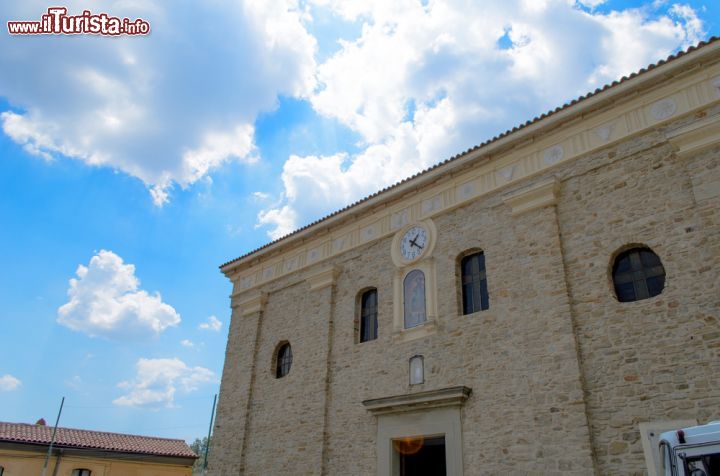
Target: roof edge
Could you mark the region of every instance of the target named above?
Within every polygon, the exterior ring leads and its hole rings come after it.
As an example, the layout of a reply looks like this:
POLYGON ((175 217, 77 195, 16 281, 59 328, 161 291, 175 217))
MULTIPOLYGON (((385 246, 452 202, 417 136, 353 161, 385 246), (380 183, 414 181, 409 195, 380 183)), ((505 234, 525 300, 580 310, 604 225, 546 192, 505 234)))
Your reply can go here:
MULTIPOLYGON (((184 439, 144 435, 139 434, 123 433, 107 431, 86 429, 69 427, 58 426, 57 430, 64 430, 94 433, 109 435, 123 436, 141 438, 169 441, 178 441, 187 444, 187 443, 184 439)), ((20 423, 4 421, 0 421, 0 424, 16 425, 20 425, 32 427, 44 426, 46 428, 54 428, 50 425, 36 425, 38 424, 20 422, 20 423)))
POLYGON ((406 178, 302 227, 286 235, 223 264, 218 268, 228 277, 244 264, 261 259, 265 255, 294 245, 319 232, 360 213, 372 208, 382 202, 394 199, 435 180, 437 176, 465 166, 473 161, 520 142, 544 129, 552 128, 563 122, 568 121, 588 111, 616 100, 647 85, 652 85, 663 77, 681 71, 689 63, 698 62, 720 55, 720 36, 710 38, 628 75, 607 84, 522 124, 506 131, 474 147, 440 162, 412 176, 406 178))
MULTIPOLYGON (((66 445, 54 443, 52 455, 62 454, 69 455, 90 455, 102 458, 111 458, 118 455, 124 455, 123 459, 133 459, 139 461, 167 462, 171 460, 186 462, 192 465, 200 456, 193 452, 194 456, 186 454, 154 453, 114 449, 107 449, 88 446, 66 445)), ((47 453, 50 446, 49 443, 9 440, 0 440, 0 448, 19 451, 37 451, 43 454, 47 453)))

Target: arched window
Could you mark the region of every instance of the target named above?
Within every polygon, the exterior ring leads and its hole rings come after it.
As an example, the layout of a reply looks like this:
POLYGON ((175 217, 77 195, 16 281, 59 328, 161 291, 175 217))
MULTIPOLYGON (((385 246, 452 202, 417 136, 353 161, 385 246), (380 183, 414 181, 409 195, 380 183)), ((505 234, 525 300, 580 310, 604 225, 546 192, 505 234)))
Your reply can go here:
POLYGON ((617 299, 621 302, 631 302, 646 299, 660 294, 664 288, 665 280, 665 271, 660 259, 653 251, 646 247, 637 247, 620 253, 615 259, 612 272, 612 276, 617 299))
POLYGON ((378 322, 377 317, 378 312, 377 293, 377 289, 371 289, 366 291, 361 295, 360 302, 360 316, 359 342, 365 342, 377 339, 378 322))
POLYGON ((281 378, 285 376, 289 373, 292 363, 292 352, 290 344, 287 341, 279 346, 276 355, 276 367, 275 372, 276 378, 281 378))
POLYGON ((460 264, 461 276, 463 314, 469 314, 483 310, 489 309, 489 300, 487 286, 487 279, 485 265, 485 260, 483 252, 479 252, 463 257, 460 264))
POLYGON ((416 269, 409 272, 406 276, 403 283, 404 311, 404 328, 407 329, 418 326, 424 323, 427 319, 426 312, 425 275, 421 270, 416 269))
POLYGON ((72 476, 91 476, 91 470, 87 469, 77 468, 79 469, 74 469, 72 472, 72 476))

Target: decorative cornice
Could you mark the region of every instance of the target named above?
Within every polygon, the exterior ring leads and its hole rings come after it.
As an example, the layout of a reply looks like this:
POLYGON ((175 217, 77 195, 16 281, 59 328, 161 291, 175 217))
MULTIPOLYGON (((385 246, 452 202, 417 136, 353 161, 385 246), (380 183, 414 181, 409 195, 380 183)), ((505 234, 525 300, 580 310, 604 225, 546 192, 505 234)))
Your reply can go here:
POLYGON ((242 317, 255 313, 263 311, 267 300, 267 294, 256 291, 248 294, 243 294, 241 297, 238 293, 231 296, 231 306, 234 308, 239 306, 242 317))
MULTIPOLYGON (((279 278, 316 265, 340 254, 390 236, 410 223, 433 217, 528 179, 593 152, 609 147, 714 105, 720 103, 720 63, 685 72, 679 77, 666 77, 662 83, 651 83, 648 90, 631 89, 635 95, 609 95, 617 101, 601 109, 593 102, 595 109, 580 108, 563 123, 557 123, 557 118, 549 117, 530 127, 509 135, 500 142, 491 144, 402 184, 392 193, 383 194, 343 212, 342 216, 353 220, 342 220, 340 215, 241 260, 226 264, 222 269, 234 282, 236 292, 249 291, 279 278)), ((659 68, 650 73, 656 74, 665 67, 659 68)))
POLYGON ((720 144, 720 114, 715 114, 711 116, 674 131, 668 134, 668 139, 674 147, 679 158, 685 158, 689 156, 703 151, 720 144))
POLYGON ((396 199, 433 183, 439 175, 459 170, 477 161, 506 152, 509 147, 516 147, 553 132, 553 128, 570 123, 628 100, 632 100, 644 91, 660 86, 677 77, 684 77, 697 71, 700 66, 708 68, 717 63, 720 56, 720 38, 713 37, 676 54, 604 86, 524 123, 476 146, 441 162, 415 175, 379 191, 299 229, 245 254, 220 266, 221 271, 232 279, 233 271, 251 266, 262 256, 270 256, 306 241, 308 237, 355 219, 359 213, 396 199))
POLYGON ((337 268, 333 267, 329 267, 318 270, 306 276, 306 281, 309 283, 311 291, 322 289, 326 287, 334 285, 338 272, 337 268))
POLYGON ((506 204, 510 206, 512 215, 515 216, 537 209, 556 204, 559 191, 559 183, 554 176, 551 180, 544 181, 514 192, 503 199, 506 204))
POLYGON ((374 415, 393 413, 397 413, 420 410, 432 408, 463 405, 471 394, 472 389, 464 386, 451 387, 409 394, 366 400, 362 402, 366 409, 374 415))

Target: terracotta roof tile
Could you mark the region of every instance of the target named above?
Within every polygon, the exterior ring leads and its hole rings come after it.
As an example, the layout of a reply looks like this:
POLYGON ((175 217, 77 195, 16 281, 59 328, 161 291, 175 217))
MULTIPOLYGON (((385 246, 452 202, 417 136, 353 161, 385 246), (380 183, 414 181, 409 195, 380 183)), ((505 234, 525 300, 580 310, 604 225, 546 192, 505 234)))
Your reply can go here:
MULTIPOLYGON (((79 448, 112 451, 126 453, 176 457, 198 458, 184 440, 133 435, 57 427, 54 446, 61 448, 79 448)), ((44 445, 49 445, 52 437, 53 427, 40 425, 17 423, 0 422, 0 442, 11 442, 44 445)))
POLYGON ((503 132, 498 135, 415 174, 380 190, 297 229, 290 233, 242 255, 221 265, 221 269, 226 266, 241 260, 313 226, 390 190, 419 176, 423 175, 444 165, 488 145, 557 113, 618 85, 701 48, 712 43, 719 41, 720 37, 714 36, 705 41, 701 41, 697 44, 648 66, 585 94, 566 103, 565 104, 503 132))

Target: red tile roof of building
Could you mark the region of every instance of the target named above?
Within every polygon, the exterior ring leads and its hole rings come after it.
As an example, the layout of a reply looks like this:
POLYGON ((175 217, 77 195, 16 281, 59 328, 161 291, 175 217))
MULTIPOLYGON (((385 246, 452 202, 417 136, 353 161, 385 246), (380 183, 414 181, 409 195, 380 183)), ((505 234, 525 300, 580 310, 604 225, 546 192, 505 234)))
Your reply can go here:
POLYGON ((240 256, 224 263, 218 267, 222 270, 224 267, 236 263, 278 243, 285 241, 303 231, 319 224, 373 198, 383 194, 405 183, 465 156, 528 127, 597 95, 664 65, 706 46, 720 41, 720 37, 713 36, 708 39, 669 56, 621 78, 596 89, 536 117, 510 129, 465 151, 455 155, 413 175, 397 182, 312 222, 240 256))
MULTIPOLYGON (((86 430, 57 427, 54 445, 59 448, 77 448, 150 455, 191 458, 198 458, 184 440, 86 430)), ((40 425, 17 423, 0 422, 0 442, 7 442, 43 445, 49 445, 52 437, 53 427, 40 425)))

